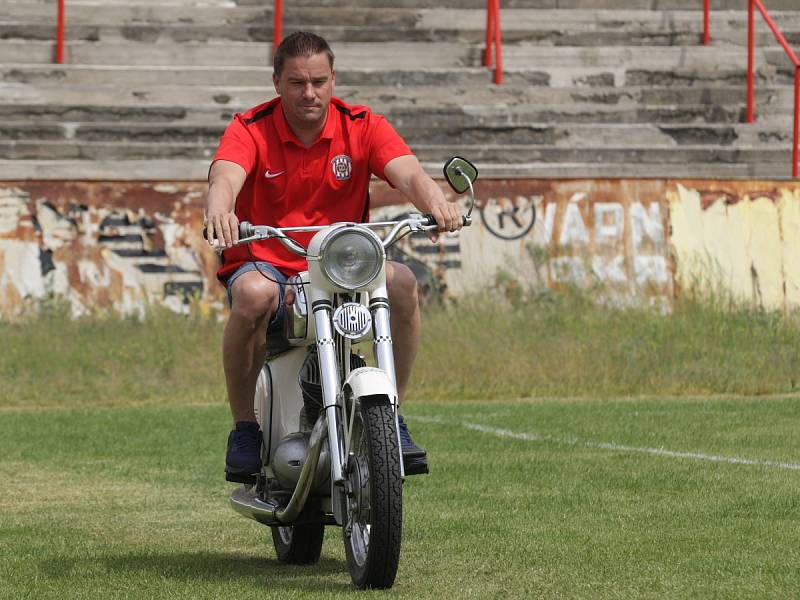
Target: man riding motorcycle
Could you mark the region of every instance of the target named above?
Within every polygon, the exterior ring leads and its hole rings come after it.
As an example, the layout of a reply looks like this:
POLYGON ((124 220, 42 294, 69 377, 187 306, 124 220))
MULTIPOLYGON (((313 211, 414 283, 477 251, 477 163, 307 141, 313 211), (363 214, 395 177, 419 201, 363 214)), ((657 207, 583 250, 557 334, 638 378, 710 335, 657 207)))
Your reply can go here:
MULTIPOLYGON (((374 113, 366 106, 351 106, 333 96, 335 77, 333 53, 324 39, 312 33, 297 32, 284 39, 273 55, 273 83, 279 97, 235 116, 223 135, 209 171, 209 190, 206 203, 206 225, 209 241, 223 248, 219 279, 227 288, 231 311, 223 339, 223 362, 234 427, 229 436, 226 463, 226 480, 251 484, 261 467, 260 450, 263 439, 254 412, 253 397, 258 375, 265 358, 267 337, 281 330, 285 304, 294 300, 285 290, 286 277, 305 269, 304 260, 290 253, 275 240, 237 247, 240 220, 283 227, 327 224, 342 221, 368 221, 370 176, 376 175, 398 189, 420 212, 433 214, 440 231, 460 230, 463 222, 456 205, 447 201, 438 185, 427 175, 409 148, 384 117, 374 113)), ((416 280, 409 267, 391 261, 387 265, 387 287, 392 308, 391 326, 399 400, 404 398, 420 338, 421 324, 416 280)), ((426 453, 414 443, 401 416, 400 433, 406 475, 429 472, 426 453)), ((306 245, 312 234, 297 234, 297 239, 306 245)))

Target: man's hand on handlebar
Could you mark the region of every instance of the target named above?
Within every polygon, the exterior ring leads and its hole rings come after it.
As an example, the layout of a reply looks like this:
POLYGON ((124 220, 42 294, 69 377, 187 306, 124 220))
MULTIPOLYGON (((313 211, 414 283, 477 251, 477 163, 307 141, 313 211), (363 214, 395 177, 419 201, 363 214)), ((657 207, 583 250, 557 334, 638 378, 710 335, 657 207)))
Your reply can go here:
POLYGON ((230 248, 239 241, 239 221, 235 214, 231 212, 222 212, 224 213, 211 214, 207 215, 205 223, 206 234, 206 238, 211 246, 217 248, 226 249, 230 248))
POLYGON ((438 233, 443 232, 454 232, 460 230, 464 224, 464 220, 456 203, 445 201, 437 203, 430 208, 430 213, 435 220, 439 229, 429 234, 431 241, 436 242, 438 239, 438 233))

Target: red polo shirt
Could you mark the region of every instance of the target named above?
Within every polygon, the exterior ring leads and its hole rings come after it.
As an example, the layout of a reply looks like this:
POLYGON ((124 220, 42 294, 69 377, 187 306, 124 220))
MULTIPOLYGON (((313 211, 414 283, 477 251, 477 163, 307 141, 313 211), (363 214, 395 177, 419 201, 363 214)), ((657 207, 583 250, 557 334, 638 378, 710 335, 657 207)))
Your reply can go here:
MULTIPOLYGON (((370 178, 373 174, 385 180, 384 166, 395 157, 411 154, 411 150, 383 116, 372 113, 368 107, 347 105, 338 98, 332 98, 323 132, 311 147, 305 148, 287 125, 279 97, 241 114, 237 114, 225 131, 213 159, 235 162, 245 169, 247 178, 236 200, 235 212, 239 220, 278 227, 322 225, 343 221, 364 222, 368 220, 370 178)), ((306 260, 288 251, 275 239, 243 246, 238 246, 224 251, 218 277, 223 281, 242 264, 252 260, 250 253, 258 260, 268 261, 289 275, 306 269, 306 260)), ((306 247, 314 233, 296 233, 291 236, 306 247)))

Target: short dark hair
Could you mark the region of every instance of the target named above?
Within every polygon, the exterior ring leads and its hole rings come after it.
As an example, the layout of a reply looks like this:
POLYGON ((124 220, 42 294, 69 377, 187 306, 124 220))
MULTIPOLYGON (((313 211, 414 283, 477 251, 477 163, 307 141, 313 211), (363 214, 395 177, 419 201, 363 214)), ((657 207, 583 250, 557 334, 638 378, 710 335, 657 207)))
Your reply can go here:
POLYGON ((328 57, 331 69, 333 69, 334 59, 334 54, 326 40, 320 36, 313 33, 302 31, 297 31, 284 38, 274 53, 273 60, 273 70, 275 75, 280 76, 286 58, 307 57, 322 53, 326 53, 328 57))

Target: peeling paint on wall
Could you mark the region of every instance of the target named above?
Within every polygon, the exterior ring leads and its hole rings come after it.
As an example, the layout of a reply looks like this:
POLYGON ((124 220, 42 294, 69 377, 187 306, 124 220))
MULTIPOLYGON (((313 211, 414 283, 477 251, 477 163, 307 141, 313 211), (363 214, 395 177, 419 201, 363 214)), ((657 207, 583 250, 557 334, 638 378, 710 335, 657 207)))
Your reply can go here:
MULTIPOLYGON (((429 253, 427 262, 439 276, 443 288, 457 295, 488 287, 510 278, 522 285, 557 288, 568 286, 590 288, 618 303, 668 304, 672 296, 672 279, 666 234, 668 216, 664 202, 664 183, 657 181, 616 181, 594 180, 557 181, 506 180, 502 181, 479 181, 476 188, 480 204, 474 212, 474 226, 448 237, 439 249, 438 261, 434 263, 424 240, 407 240, 401 247, 411 259, 424 261, 423 250, 429 253)), ((377 186, 372 197, 381 205, 402 201, 401 197, 384 186, 377 186)), ((372 216, 383 219, 397 214, 397 209, 382 209, 372 216)), ((447 196, 452 197, 452 191, 443 187, 447 196)))
POLYGON ((708 182, 684 182, 675 184, 667 193, 672 229, 671 241, 677 267, 676 282, 683 289, 693 287, 702 290, 713 290, 759 307, 784 310, 800 307, 800 266, 797 259, 800 254, 800 186, 786 183, 754 182, 732 182, 724 189, 708 182))
MULTIPOLYGON (((762 307, 783 308, 800 306, 800 261, 794 260, 800 250, 800 187, 789 183, 638 180, 488 180, 476 184, 479 203, 472 214, 474 226, 459 233, 443 235, 438 245, 424 237, 406 238, 392 250, 391 257, 412 266, 426 294, 460 295, 499 284, 547 288, 581 287, 621 304, 669 305, 675 293, 690 285, 717 286, 762 307)), ((201 236, 205 182, 26 182, 0 182, 0 317, 19 316, 43 298, 53 295, 67 299, 75 315, 98 309, 136 314, 148 303, 160 302, 178 311, 188 310, 190 299, 202 309, 224 309, 224 294, 215 277, 218 259, 201 236)), ((395 218, 411 210, 399 193, 379 181, 372 188, 372 219, 395 218)), ((441 182, 445 195, 452 198, 453 192, 441 182)))
POLYGON ((202 308, 222 307, 222 296, 215 286, 206 285, 216 270, 216 256, 200 237, 205 183, 177 183, 166 186, 140 183, 42 182, 21 182, 0 185, 0 314, 9 318, 22 314, 38 301, 49 296, 63 297, 69 304, 74 315, 79 315, 94 310, 109 310, 127 314, 140 312, 148 302, 161 302, 177 311, 186 310, 189 298, 196 299, 202 308))

